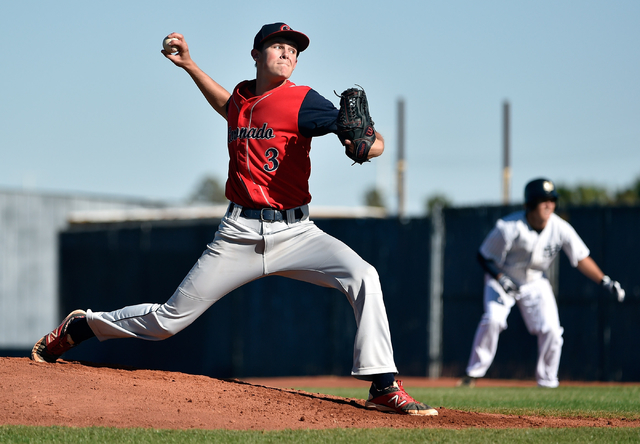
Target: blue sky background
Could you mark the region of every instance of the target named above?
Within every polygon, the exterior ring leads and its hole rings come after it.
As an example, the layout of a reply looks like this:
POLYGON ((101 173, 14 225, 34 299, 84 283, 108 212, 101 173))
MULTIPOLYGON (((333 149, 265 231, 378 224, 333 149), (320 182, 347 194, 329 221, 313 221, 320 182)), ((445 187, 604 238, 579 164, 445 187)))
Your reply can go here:
POLYGON ((253 37, 264 23, 282 21, 310 36, 311 46, 302 55, 292 81, 311 86, 337 105, 334 94, 357 83, 365 88, 377 129, 385 136, 388 148, 382 157, 364 166, 351 165, 334 135, 315 139, 312 151, 312 205, 362 205, 365 190, 378 185, 392 211, 397 208, 394 166, 397 146, 397 101, 401 98, 406 102, 406 206, 409 214, 422 214, 426 197, 441 192, 458 206, 501 203, 502 103, 507 99, 511 105, 512 203, 520 202, 525 182, 542 174, 569 186, 590 182, 613 191, 630 185, 640 174, 640 1, 556 1, 368 1, 278 2, 150 1, 60 2, 11 2, 3 5, 0 23, 3 32, 0 104, 0 188, 69 193, 89 193, 179 201, 185 200, 205 174, 225 179, 227 163, 225 122, 207 104, 189 77, 160 54, 162 38, 173 30, 184 34, 196 63, 229 91, 238 81, 255 77, 250 53, 253 37))

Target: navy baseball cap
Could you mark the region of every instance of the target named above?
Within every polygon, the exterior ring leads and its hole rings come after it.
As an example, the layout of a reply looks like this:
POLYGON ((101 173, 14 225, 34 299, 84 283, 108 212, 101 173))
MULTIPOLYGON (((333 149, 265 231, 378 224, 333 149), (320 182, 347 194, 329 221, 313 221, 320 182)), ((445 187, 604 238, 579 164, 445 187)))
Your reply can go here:
POLYGON ((265 24, 255 36, 253 48, 259 50, 263 42, 269 38, 277 36, 281 36, 291 40, 297 44, 298 53, 304 51, 309 45, 309 38, 304 34, 294 30, 285 23, 277 22, 279 23, 265 24))

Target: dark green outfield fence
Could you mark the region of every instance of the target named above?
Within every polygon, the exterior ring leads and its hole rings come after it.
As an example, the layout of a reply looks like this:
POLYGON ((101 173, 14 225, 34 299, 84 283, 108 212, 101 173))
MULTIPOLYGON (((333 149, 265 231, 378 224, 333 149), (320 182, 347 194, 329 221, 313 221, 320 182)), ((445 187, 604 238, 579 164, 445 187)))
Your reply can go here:
MULTIPOLYGON (((355 326, 353 312, 345 297, 337 291, 279 277, 268 277, 249 284, 227 295, 184 331, 162 342, 151 342, 132 339, 98 342, 95 338, 68 353, 65 358, 78 360, 226 377, 350 374, 355 326)), ((462 376, 475 329, 482 313, 482 272, 475 259, 477 249, 497 218, 517 209, 513 207, 481 207, 444 210, 442 229, 430 219, 317 219, 316 225, 349 245, 378 270, 383 287, 397 365, 402 375, 421 376, 429 375, 462 376)), ((563 253, 551 277, 555 285, 565 341, 560 369, 560 379, 640 381, 640 277, 637 253, 640 249, 640 208, 574 208, 558 212, 570 221, 591 249, 594 260, 628 291, 624 304, 614 302, 595 284, 570 267, 563 253)), ((107 311, 142 302, 165 302, 214 236, 219 220, 206 220, 175 224, 164 222, 124 223, 75 226, 60 234, 60 315, 77 308, 107 311)), ((509 317, 509 328, 502 334, 496 359, 487 376, 506 378, 531 378, 534 374, 537 341, 527 333, 517 308, 509 317)))

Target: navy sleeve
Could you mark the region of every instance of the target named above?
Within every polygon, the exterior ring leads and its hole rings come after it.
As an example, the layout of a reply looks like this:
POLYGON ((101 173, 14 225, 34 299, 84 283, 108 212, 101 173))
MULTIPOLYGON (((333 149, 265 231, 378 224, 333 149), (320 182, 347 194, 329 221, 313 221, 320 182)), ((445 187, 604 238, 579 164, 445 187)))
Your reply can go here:
POLYGON ((319 94, 315 90, 310 89, 304 99, 299 110, 298 125, 301 135, 305 137, 310 137, 321 136, 330 133, 335 133, 337 129, 336 125, 338 110, 331 102, 319 94))
POLYGON ((501 272, 494 261, 486 258, 479 252, 477 254, 477 259, 481 266, 483 270, 497 280, 498 276, 501 272))

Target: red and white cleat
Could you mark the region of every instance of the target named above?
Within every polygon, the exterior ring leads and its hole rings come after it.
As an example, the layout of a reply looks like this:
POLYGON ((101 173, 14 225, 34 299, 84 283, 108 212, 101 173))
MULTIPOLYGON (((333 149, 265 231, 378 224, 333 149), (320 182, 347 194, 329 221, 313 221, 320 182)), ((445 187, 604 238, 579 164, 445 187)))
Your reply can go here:
POLYGON ((368 399, 365 404, 366 408, 378 410, 384 412, 395 413, 419 416, 437 416, 438 413, 436 409, 417 401, 407 394, 402 385, 402 381, 396 381, 393 385, 385 389, 374 393, 370 390, 368 399))
POLYGON ((31 355, 31 359, 36 362, 47 362, 52 363, 56 361, 59 357, 70 349, 76 345, 67 333, 67 329, 70 322, 77 318, 86 317, 86 312, 82 310, 73 310, 62 322, 58 327, 38 341, 33 347, 31 355))

